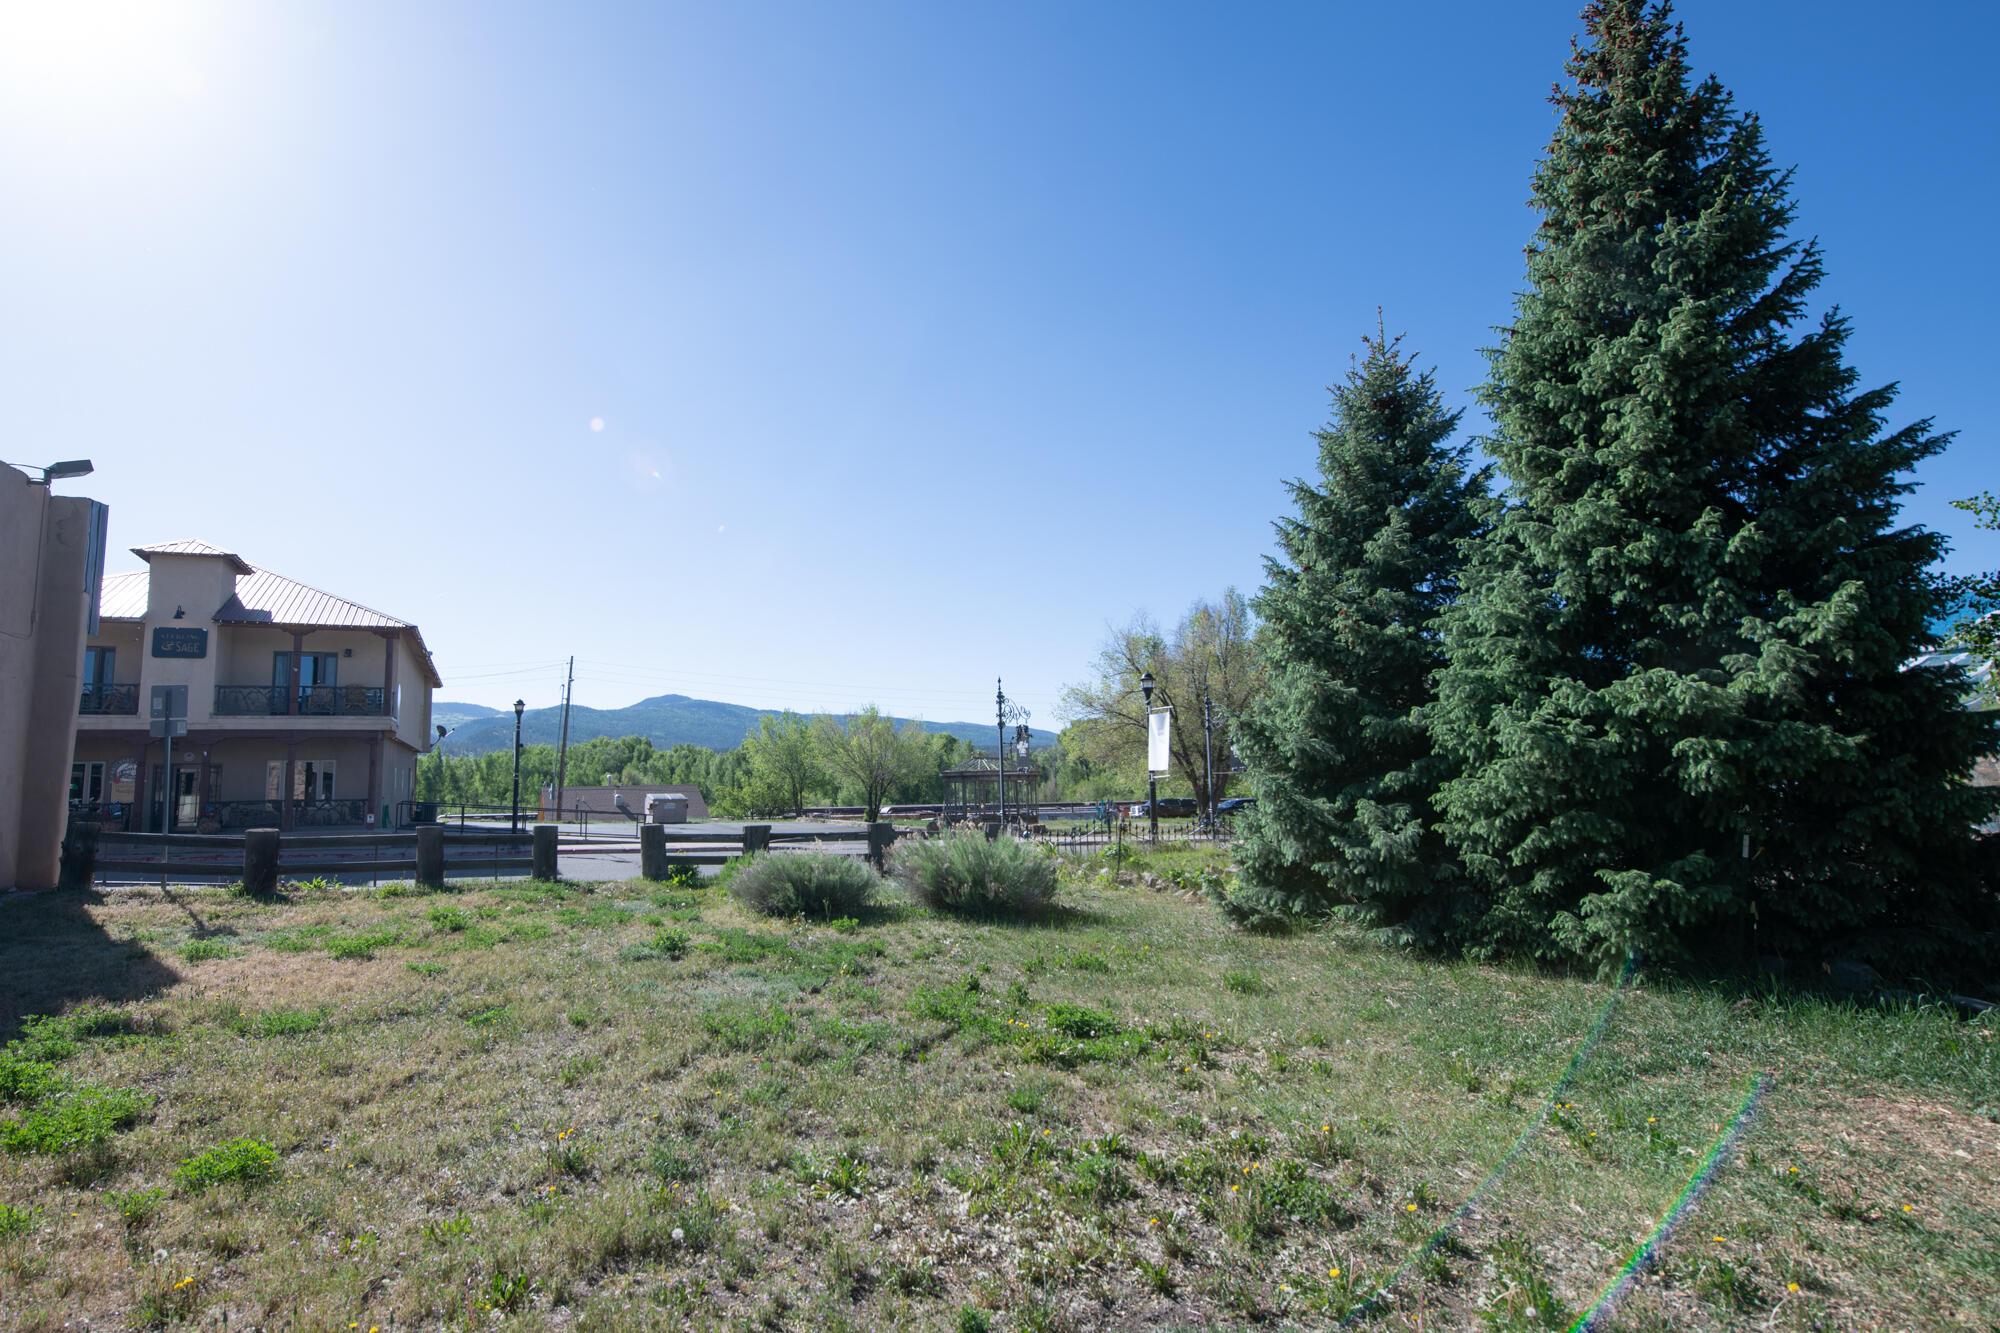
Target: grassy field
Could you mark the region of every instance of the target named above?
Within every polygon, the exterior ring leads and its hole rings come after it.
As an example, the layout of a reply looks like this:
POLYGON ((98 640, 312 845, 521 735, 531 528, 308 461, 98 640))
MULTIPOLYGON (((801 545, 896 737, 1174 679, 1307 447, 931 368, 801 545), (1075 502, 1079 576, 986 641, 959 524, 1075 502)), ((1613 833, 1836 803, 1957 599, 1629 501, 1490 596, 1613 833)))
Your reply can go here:
MULTIPOLYGON (((1591 1304, 1688 1183, 1761 1072, 1773 1078, 1734 1151, 1610 1328, 2000 1329, 2000 1055, 1994 1022, 1643 979, 1620 993, 1606 982, 1422 960, 1339 929, 1281 939, 1240 934, 1183 892, 1077 872, 1060 916, 1036 925, 967 924, 891 903, 871 919, 829 925, 756 921, 716 890, 502 883, 441 895, 306 888, 268 905, 213 890, 0 901, 0 1094, 0 1301, 8 1327, 329 1329, 530 1328, 1054 1329, 1271 1327, 1565 1328, 1591 1304), (1439 1245, 1425 1247, 1527 1130, 1525 1145, 1439 1245)), ((1148 867, 1188 882, 1199 853, 1148 867)))

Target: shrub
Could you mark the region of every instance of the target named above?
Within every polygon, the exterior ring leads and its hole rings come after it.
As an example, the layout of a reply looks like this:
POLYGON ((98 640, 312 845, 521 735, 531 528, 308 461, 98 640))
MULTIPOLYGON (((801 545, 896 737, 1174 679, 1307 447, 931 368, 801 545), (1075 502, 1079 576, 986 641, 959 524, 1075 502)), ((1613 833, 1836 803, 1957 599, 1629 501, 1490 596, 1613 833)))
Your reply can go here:
POLYGON ((935 910, 971 915, 1034 915, 1046 908, 1056 895, 1058 872, 1055 860, 1044 852, 1009 837, 989 841, 981 830, 962 830, 932 839, 906 842, 893 853, 892 873, 918 903, 935 910))
POLYGON ((254 1139, 238 1138, 184 1161, 175 1173, 178 1180, 189 1189, 198 1190, 229 1180, 256 1182, 274 1176, 278 1165, 278 1155, 272 1145, 254 1139))
POLYGON ((826 918, 851 917, 868 906, 880 882, 874 871, 858 858, 823 853, 765 853, 749 858, 729 880, 729 891, 746 907, 769 916, 807 915, 826 918))

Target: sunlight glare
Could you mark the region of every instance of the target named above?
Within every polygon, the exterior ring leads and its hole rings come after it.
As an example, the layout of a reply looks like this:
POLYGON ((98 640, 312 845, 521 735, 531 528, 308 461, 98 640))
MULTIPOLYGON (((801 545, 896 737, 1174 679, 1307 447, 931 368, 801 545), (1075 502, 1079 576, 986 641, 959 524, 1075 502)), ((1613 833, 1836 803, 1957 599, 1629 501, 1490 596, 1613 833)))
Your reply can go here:
POLYGON ((208 7, 182 3, 149 3, 137 0, 0 0, 0 94, 6 101, 78 124, 112 122, 160 94, 182 102, 200 98, 208 87, 197 50, 208 7))

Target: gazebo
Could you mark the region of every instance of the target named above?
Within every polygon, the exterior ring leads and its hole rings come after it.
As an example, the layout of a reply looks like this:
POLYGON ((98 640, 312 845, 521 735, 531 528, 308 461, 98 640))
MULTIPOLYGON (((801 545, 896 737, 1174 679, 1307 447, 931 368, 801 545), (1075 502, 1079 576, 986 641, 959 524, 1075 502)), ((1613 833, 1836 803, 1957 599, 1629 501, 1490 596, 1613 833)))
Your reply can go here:
POLYGON ((1028 822, 1036 822, 1039 816, 1037 797, 1046 774, 1034 767, 1009 765, 1005 770, 1003 787, 999 760, 993 755, 976 755, 965 766, 940 772, 943 794, 942 816, 945 821, 975 819, 983 816, 1006 817, 1009 813, 1028 822))

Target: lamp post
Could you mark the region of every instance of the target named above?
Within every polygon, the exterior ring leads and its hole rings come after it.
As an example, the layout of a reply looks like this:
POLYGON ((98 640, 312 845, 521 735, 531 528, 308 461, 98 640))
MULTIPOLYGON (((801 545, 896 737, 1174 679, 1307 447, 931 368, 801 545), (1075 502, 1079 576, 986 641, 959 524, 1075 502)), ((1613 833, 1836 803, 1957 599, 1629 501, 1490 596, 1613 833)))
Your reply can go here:
POLYGON ((510 821, 510 831, 518 834, 519 810, 519 787, 521 748, 521 721, 525 706, 523 701, 517 698, 513 707, 516 717, 516 730, 513 755, 513 777, 512 810, 510 821))
POLYGON ((1207 798, 1204 823, 1212 829, 1215 821, 1216 803, 1212 742, 1212 711, 1208 686, 1204 680, 1202 691, 1202 713, 1204 732, 1205 766, 1205 790, 1207 798))
POLYGON ((436 803, 440 812, 438 822, 443 822, 442 807, 445 801, 448 787, 447 779, 448 771, 442 744, 451 729, 442 724, 435 724, 436 740, 434 747, 438 753, 439 763, 439 776, 436 794, 436 803))
POLYGON ((1142 674, 1140 684, 1147 709, 1148 779, 1148 800, 1149 838, 1156 841, 1158 821, 1157 804, 1157 779, 1150 762, 1150 703, 1155 687, 1154 676, 1148 671, 1142 674))
POLYGON ((1001 823, 1005 825, 1005 754, 1006 750, 1005 731, 1006 701, 1000 678, 996 678, 996 754, 998 765, 998 810, 1001 823))

